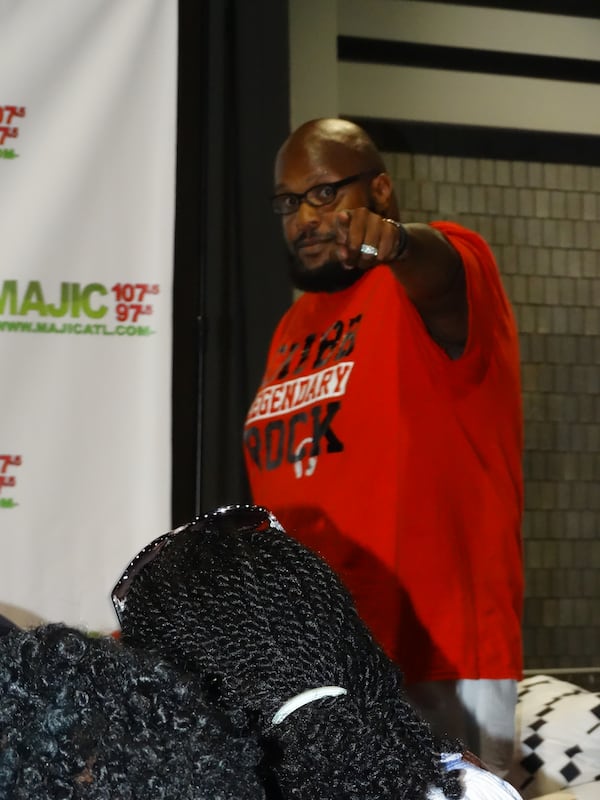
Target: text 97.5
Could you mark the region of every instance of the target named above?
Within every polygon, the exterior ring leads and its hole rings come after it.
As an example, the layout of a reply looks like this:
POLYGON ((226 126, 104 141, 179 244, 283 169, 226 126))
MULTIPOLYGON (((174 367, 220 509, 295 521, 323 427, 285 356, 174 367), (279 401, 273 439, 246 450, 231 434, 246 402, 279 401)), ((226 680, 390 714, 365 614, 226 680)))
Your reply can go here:
POLYGON ((153 307, 150 305, 143 305, 140 303, 132 303, 128 304, 124 303, 119 303, 116 307, 116 317, 118 322, 125 322, 129 321, 134 323, 137 322, 140 315, 148 315, 153 313, 153 307))

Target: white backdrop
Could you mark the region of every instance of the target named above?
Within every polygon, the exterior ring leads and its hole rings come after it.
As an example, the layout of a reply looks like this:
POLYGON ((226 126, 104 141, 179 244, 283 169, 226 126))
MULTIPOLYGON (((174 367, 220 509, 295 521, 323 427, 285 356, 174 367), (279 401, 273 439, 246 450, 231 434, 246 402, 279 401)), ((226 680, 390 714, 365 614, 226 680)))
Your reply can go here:
POLYGON ((117 627, 107 595, 124 565, 138 548, 170 527, 171 321, 175 162, 177 27, 177 0, 0 0, 0 572, 0 612, 21 623, 38 619, 66 622, 102 631, 117 627))

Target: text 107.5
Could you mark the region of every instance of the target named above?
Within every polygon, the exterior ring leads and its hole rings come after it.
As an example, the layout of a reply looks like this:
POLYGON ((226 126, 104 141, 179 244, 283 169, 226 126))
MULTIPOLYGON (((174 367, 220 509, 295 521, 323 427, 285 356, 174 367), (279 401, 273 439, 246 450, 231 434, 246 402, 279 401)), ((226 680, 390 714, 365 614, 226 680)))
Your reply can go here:
POLYGON ((147 295, 155 295, 159 294, 159 284, 135 283, 136 284, 128 283, 123 284, 119 283, 112 286, 111 289, 115 294, 116 301, 119 303, 123 302, 128 303, 134 302, 141 303, 147 295))

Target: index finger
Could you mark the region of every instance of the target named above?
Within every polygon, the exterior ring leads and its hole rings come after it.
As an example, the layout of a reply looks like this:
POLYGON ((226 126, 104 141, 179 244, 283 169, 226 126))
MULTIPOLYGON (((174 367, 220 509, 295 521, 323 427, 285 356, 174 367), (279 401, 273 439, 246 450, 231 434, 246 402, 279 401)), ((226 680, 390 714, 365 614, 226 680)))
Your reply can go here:
POLYGON ((351 212, 348 210, 343 210, 336 213, 336 241, 339 243, 345 243, 352 219, 351 212))

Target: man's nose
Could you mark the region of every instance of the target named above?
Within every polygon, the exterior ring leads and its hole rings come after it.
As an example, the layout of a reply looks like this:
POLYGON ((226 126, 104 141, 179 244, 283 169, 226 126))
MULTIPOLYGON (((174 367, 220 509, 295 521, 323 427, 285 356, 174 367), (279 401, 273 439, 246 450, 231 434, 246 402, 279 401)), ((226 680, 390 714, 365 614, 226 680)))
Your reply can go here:
POLYGON ((302 229, 318 227, 321 217, 320 210, 309 203, 305 200, 301 200, 295 216, 297 225, 302 229))

